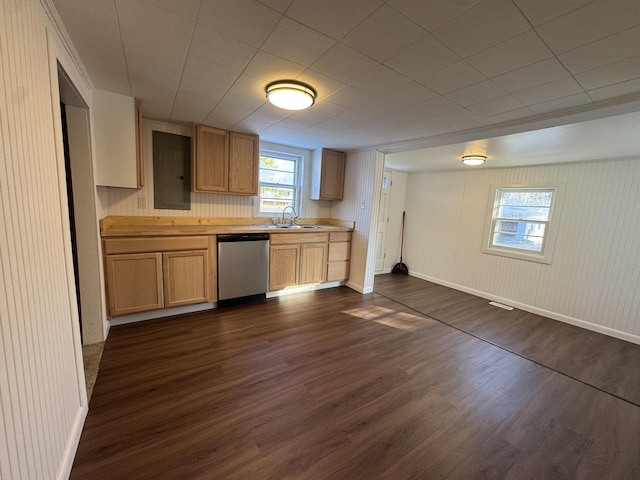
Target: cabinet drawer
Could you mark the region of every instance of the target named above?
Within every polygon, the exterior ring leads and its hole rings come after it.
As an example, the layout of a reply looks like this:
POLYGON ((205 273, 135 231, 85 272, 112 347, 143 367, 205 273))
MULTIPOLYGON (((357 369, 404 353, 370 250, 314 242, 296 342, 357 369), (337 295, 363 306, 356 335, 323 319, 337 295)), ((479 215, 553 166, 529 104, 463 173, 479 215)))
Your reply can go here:
POLYGON ((328 240, 328 233, 285 233, 281 234, 270 234, 270 245, 287 244, 317 243, 326 243, 328 240))
POLYGON ((350 259, 351 242, 341 242, 339 243, 330 243, 329 248, 328 261, 330 262, 348 260, 350 259))
POLYGON ((350 232, 331 232, 330 234, 329 241, 332 242, 350 242, 352 233, 350 232))
POLYGON ((116 238, 108 238, 103 240, 103 250, 104 255, 113 254, 155 252, 186 250, 206 250, 208 247, 208 236, 181 236, 179 237, 138 237, 116 238))
POLYGON ((339 261, 337 262, 329 262, 327 265, 327 275, 326 280, 327 282, 336 281, 340 281, 347 280, 349 276, 349 261, 339 261))

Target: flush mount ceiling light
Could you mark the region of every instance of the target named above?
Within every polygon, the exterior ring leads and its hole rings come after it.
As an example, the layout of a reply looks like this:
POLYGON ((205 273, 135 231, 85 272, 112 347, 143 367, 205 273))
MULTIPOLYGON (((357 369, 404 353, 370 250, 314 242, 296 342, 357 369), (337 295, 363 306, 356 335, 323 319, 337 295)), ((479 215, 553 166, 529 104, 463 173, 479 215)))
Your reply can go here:
POLYGON ((265 88, 267 100, 271 103, 280 108, 290 110, 302 110, 307 108, 314 104, 317 93, 314 88, 304 83, 293 80, 280 80, 269 83, 265 88))
POLYGON ((478 155, 466 155, 461 157, 462 162, 466 165, 472 166, 476 166, 480 165, 484 163, 487 157, 486 156, 478 155))

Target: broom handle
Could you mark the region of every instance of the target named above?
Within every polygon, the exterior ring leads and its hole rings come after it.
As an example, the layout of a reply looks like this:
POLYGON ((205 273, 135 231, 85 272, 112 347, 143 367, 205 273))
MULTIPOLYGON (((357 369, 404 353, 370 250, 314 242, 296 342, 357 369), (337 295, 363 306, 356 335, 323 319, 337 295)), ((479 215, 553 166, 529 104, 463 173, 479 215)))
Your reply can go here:
POLYGON ((403 248, 404 238, 405 218, 405 212, 403 211, 402 221, 401 240, 401 250, 400 263, 402 263, 403 259, 403 248))

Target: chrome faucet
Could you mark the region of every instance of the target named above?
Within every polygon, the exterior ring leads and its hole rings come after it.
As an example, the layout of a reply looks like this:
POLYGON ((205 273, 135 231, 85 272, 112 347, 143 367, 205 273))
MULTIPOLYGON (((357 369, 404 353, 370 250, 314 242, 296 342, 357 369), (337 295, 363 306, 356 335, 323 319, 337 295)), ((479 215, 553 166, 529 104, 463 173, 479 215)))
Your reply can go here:
POLYGON ((295 224, 298 217, 294 207, 290 205, 286 205, 288 206, 285 206, 282 212, 282 222, 284 225, 285 221, 285 213, 287 209, 291 209, 292 213, 291 214, 291 218, 289 222, 290 226, 295 224))

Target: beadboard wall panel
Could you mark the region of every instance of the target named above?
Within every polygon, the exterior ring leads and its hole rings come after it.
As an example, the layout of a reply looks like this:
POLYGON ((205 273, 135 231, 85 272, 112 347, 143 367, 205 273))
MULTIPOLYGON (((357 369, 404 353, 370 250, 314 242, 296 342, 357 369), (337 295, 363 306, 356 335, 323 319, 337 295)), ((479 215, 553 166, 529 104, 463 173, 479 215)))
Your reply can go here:
MULTIPOLYGON (((257 197, 234 195, 225 195, 191 192, 191 210, 154 209, 153 163, 152 136, 153 130, 187 136, 193 138, 194 129, 190 126, 167 123, 155 120, 143 119, 143 149, 145 176, 146 180, 143 189, 106 188, 107 196, 108 215, 146 216, 186 216, 209 217, 257 217, 257 197), (147 208, 139 208, 139 198, 145 204, 147 208)), ((301 216, 309 218, 327 218, 330 213, 330 202, 309 200, 308 196, 310 180, 310 168, 304 168, 304 185, 308 187, 303 189, 301 216)), ((278 146, 270 145, 272 149, 278 146)))
POLYGON ((410 174, 407 185, 406 200, 407 219, 406 257, 411 273, 418 276, 504 300, 548 314, 556 318, 578 324, 633 341, 640 341, 640 259, 637 253, 637 240, 640 235, 640 217, 637 213, 637 206, 640 202, 640 158, 506 169, 488 169, 464 172, 410 174), (562 208, 552 263, 548 265, 482 253, 491 185, 530 184, 559 181, 564 184, 562 208))
POLYGON ((377 226, 371 219, 377 219, 377 212, 379 207, 380 185, 382 178, 384 162, 384 156, 375 150, 367 150, 347 153, 343 201, 332 201, 331 218, 355 221, 355 230, 352 236, 352 245, 350 267, 350 276, 347 285, 363 293, 368 293, 372 291, 375 265, 375 230, 377 226))
POLYGON ((38 0, 4 0, 0 5, 0 92, 0 150, 2 157, 0 164, 0 263, 0 414, 3 426, 0 443, 0 478, 14 480, 63 478, 75 451, 74 436, 79 435, 79 423, 83 418, 84 388, 78 376, 80 344, 75 306, 70 303, 69 270, 70 249, 64 222, 66 199, 61 198, 58 127, 52 114, 58 107, 50 81, 50 60, 48 55, 47 18, 38 0))
POLYGON ((401 239, 402 215, 405 205, 405 197, 408 175, 406 172, 392 171, 392 184, 390 189, 389 210, 389 221, 387 227, 385 247, 386 256, 384 260, 384 272, 390 272, 395 264, 400 261, 401 251, 401 239))

